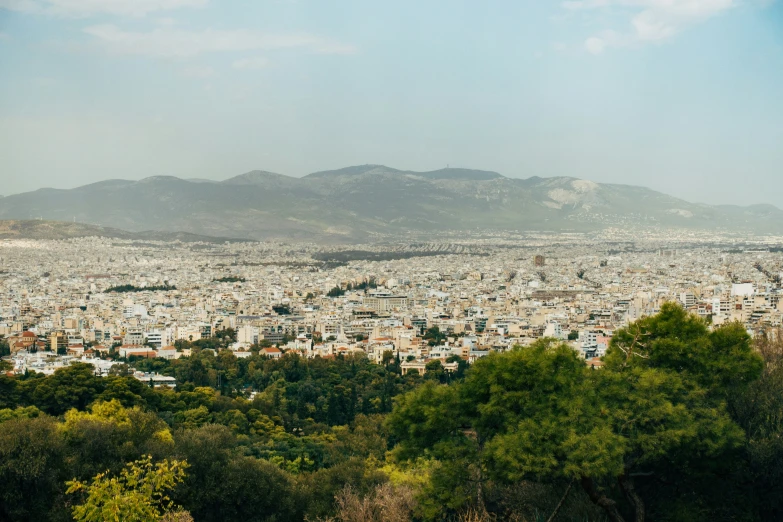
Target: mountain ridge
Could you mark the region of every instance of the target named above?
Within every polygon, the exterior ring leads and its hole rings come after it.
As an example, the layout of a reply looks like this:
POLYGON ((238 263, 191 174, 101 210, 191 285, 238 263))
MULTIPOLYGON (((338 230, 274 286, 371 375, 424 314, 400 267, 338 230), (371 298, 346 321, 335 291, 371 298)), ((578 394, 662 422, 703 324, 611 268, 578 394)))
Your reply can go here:
POLYGON ((0 219, 44 219, 90 223, 136 232, 155 230, 165 232, 177 231, 206 236, 256 239, 337 240, 420 232, 439 232, 483 228, 498 230, 565 230, 592 231, 610 227, 648 226, 772 233, 783 232, 783 211, 772 205, 762 204, 749 206, 696 204, 644 187, 620 184, 603 184, 574 177, 545 177, 511 178, 492 171, 456 168, 417 172, 370 164, 316 172, 301 178, 256 169, 221 181, 191 180, 170 176, 151 176, 138 181, 110 179, 70 189, 44 189, 0 198, 0 219))

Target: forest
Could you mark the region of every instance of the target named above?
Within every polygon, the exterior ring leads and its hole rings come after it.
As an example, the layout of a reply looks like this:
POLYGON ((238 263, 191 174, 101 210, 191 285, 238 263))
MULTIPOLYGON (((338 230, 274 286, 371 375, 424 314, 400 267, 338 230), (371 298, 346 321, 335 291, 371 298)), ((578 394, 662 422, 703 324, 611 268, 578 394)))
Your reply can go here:
POLYGON ((570 347, 550 338, 485 357, 450 374, 431 362, 425 375, 401 374, 399 360, 389 351, 381 365, 359 356, 305 359, 289 352, 277 360, 256 355, 239 360, 228 350, 210 350, 226 344, 222 338, 191 345, 193 355, 172 361, 152 360, 129 361, 108 377, 96 377, 91 365, 75 364, 51 374, 0 375, 0 521, 194 521, 198 522, 521 521, 766 521, 783 519, 783 342, 775 331, 753 340, 740 324, 729 324, 715 329, 671 303, 656 316, 644 318, 615 333, 601 369, 590 369, 570 347), (154 388, 130 375, 131 366, 177 377, 177 389, 154 388))

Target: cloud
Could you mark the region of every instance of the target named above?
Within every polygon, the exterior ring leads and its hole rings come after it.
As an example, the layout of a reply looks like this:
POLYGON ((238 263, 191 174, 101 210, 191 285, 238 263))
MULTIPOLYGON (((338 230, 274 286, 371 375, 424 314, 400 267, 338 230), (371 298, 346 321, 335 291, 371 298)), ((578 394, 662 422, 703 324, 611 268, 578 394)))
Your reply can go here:
POLYGON ((606 46, 606 42, 604 39, 597 37, 589 37, 585 42, 585 47, 590 53, 595 54, 601 54, 605 50, 606 46))
POLYGON ((178 25, 179 23, 176 19, 168 17, 162 17, 155 20, 154 23, 159 26, 170 27, 172 27, 178 25))
POLYGON ((569 0, 562 3, 564 8, 573 11, 586 11, 600 9, 611 9, 629 11, 629 23, 631 30, 624 34, 609 31, 589 37, 584 43, 585 49, 593 54, 599 54, 609 47, 617 47, 649 42, 661 42, 674 36, 686 28, 737 6, 741 0, 569 0))
POLYGON ((197 78, 201 79, 208 78, 215 75, 215 71, 212 67, 204 66, 193 66, 182 69, 182 74, 188 77, 193 78, 197 78))
POLYGON ((106 24, 87 27, 84 32, 100 40, 108 51, 125 54, 132 54, 163 57, 190 57, 212 52, 267 50, 297 48, 320 54, 351 54, 355 52, 354 47, 340 44, 308 33, 270 34, 247 30, 219 30, 207 29, 199 31, 193 31, 168 27, 161 27, 148 32, 135 32, 125 31, 113 25, 106 24))
POLYGON ((0 8, 26 13, 79 18, 103 14, 122 16, 139 17, 154 12, 173 10, 185 7, 204 7, 209 0, 0 0, 0 8))
POLYGON ((247 70, 260 69, 265 67, 269 64, 269 60, 265 57, 256 57, 252 58, 246 58, 237 60, 233 62, 233 67, 236 69, 247 70))
POLYGON ((584 48, 590 53, 596 55, 602 54, 607 48, 614 47, 624 47, 632 44, 633 37, 615 32, 615 31, 608 30, 585 39, 584 48))

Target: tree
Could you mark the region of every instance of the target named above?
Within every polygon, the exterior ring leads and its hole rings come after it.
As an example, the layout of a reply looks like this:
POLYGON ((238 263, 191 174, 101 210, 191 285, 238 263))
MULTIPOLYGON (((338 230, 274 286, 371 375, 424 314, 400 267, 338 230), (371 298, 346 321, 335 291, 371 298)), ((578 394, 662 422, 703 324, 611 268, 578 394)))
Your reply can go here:
POLYGON ((58 369, 53 376, 43 379, 30 380, 23 383, 28 403, 36 406, 50 415, 61 415, 70 409, 85 410, 101 392, 105 384, 100 377, 94 376, 94 368, 91 364, 78 363, 64 368, 58 369))
POLYGON ((759 520, 783 520, 783 330, 778 329, 764 333, 756 339, 757 352, 763 357, 765 365, 762 375, 758 381, 754 382, 745 390, 729 397, 729 409, 732 416, 746 432, 746 443, 743 449, 744 466, 736 468, 730 478, 736 483, 751 484, 746 489, 739 491, 743 499, 751 502, 741 505, 746 509, 756 511, 759 520))
POLYGON ((34 522, 48 519, 57 499, 62 492, 62 483, 65 478, 63 456, 65 450, 62 437, 53 418, 46 416, 34 418, 25 418, 20 416, 2 423, 0 431, 0 495, 0 519, 24 522, 34 522))
POLYGON ((426 330, 424 334, 424 339, 428 341, 428 346, 437 346, 443 343, 447 338, 446 334, 442 333, 438 326, 434 326, 426 330))
POLYGON ((85 480, 103 472, 119 473, 125 464, 149 455, 156 459, 162 459, 168 457, 173 447, 173 439, 168 426, 156 414, 137 408, 124 408, 118 400, 107 402, 94 402, 86 412, 71 410, 65 414, 64 423, 59 427, 69 451, 68 461, 71 477, 85 480))
MULTIPOLYGON (((493 354, 478 361, 468 372, 464 382, 449 387, 427 384, 401 398, 389 419, 390 432, 399 442, 396 453, 400 460, 422 455, 437 459, 441 464, 433 473, 433 483, 440 484, 441 503, 455 509, 469 501, 484 509, 483 488, 488 483, 517 484, 526 479, 552 483, 577 481, 595 504, 603 509, 611 521, 625 521, 625 509, 629 507, 637 522, 645 520, 647 508, 634 481, 637 475, 664 472, 687 476, 677 463, 688 463, 687 455, 707 462, 741 445, 743 431, 731 421, 722 402, 713 398, 724 385, 735 386, 737 379, 730 376, 733 360, 740 380, 751 378, 753 365, 751 351, 733 331, 712 336, 714 346, 731 346, 715 350, 716 361, 703 362, 704 372, 720 370, 718 375, 702 373, 699 364, 693 363, 688 374, 670 366, 675 358, 654 357, 636 345, 627 365, 616 352, 623 353, 621 344, 611 350, 606 371, 590 371, 571 348, 546 340, 502 354, 493 354)), ((692 335, 684 338, 696 344, 711 336, 688 318, 668 309, 645 325, 663 332, 665 323, 674 337, 680 330, 669 322, 685 319, 681 327, 692 335)), ((661 333, 660 346, 671 346, 681 341, 669 338, 661 333)), ((690 361, 687 344, 677 352, 690 361)), ((624 342, 628 335, 621 331, 618 342, 624 342)), ((702 353, 696 345, 691 350, 702 353)))
POLYGON ((763 360, 753 349, 750 337, 740 323, 730 323, 710 332, 703 320, 674 303, 665 303, 658 315, 644 318, 615 333, 605 358, 607 368, 618 373, 631 368, 655 368, 678 372, 694 380, 719 399, 724 399, 732 392, 737 392, 760 377, 763 367, 763 360))
POLYGON ((14 409, 0 409, 0 423, 2 423, 14 419, 26 419, 39 417, 42 413, 39 409, 34 406, 27 407, 21 407, 14 409))
POLYGON ((232 458, 221 474, 221 479, 217 499, 211 508, 220 514, 215 518, 195 516, 198 520, 211 521, 233 520, 251 522, 268 522, 291 519, 296 507, 294 503, 294 487, 289 475, 268 461, 249 457, 236 456, 232 458))
POLYGON ((8 376, 0 372, 0 409, 9 408, 15 408, 19 402, 20 397, 19 390, 18 381, 13 377, 8 376))
POLYGON ((176 498, 181 504, 186 505, 198 521, 220 520, 221 490, 226 469, 231 459, 231 453, 237 442, 234 435, 226 426, 208 424, 198 428, 184 431, 175 439, 176 443, 175 453, 177 458, 188 461, 189 471, 183 485, 176 491, 176 498))
POLYGON ((227 427, 215 425, 206 425, 197 429, 183 432, 176 442, 177 454, 182 458, 186 458, 190 466, 187 478, 177 492, 177 496, 193 515, 196 520, 207 522, 230 520, 256 521, 287 520, 291 511, 296 508, 292 505, 293 487, 287 475, 277 467, 266 461, 235 455, 233 450, 237 444, 234 434, 227 427))
POLYGON ((461 379, 463 378, 468 367, 468 363, 460 356, 455 354, 448 357, 446 360, 447 363, 452 363, 457 362, 458 366, 457 370, 452 373, 452 378, 457 379, 461 379))
POLYGON ((444 369, 442 364, 440 360, 434 359, 426 363, 425 368, 426 372, 425 373, 424 378, 428 380, 432 380, 440 382, 447 382, 449 376, 444 369))
POLYGON ((344 295, 345 295, 346 292, 340 286, 336 286, 334 287, 328 291, 327 296, 332 298, 336 297, 340 297, 344 295))
POLYGON ((72 508, 74 519, 78 522, 102 522, 106 521, 149 522, 162 521, 167 513, 177 510, 167 494, 184 479, 187 463, 183 461, 162 461, 154 464, 150 456, 128 464, 118 477, 111 477, 106 473, 98 474, 89 484, 74 480, 68 482, 68 494, 80 493, 86 496, 82 504, 77 504, 72 508))
POLYGON ((148 385, 135 378, 131 377, 127 376, 111 376, 104 378, 104 389, 96 399, 100 401, 110 401, 116 399, 125 407, 142 406, 150 405, 155 402, 158 397, 148 385))

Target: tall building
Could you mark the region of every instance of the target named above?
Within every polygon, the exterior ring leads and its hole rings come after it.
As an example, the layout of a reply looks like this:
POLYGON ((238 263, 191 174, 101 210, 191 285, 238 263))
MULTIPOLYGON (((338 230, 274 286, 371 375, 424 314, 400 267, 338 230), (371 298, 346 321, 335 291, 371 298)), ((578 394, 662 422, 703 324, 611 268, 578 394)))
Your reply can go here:
POLYGON ((144 333, 142 328, 134 327, 136 328, 128 328, 124 336, 123 340, 123 344, 125 345, 140 346, 144 345, 144 333))
POLYGON ((536 255, 534 259, 535 265, 537 267, 541 267, 545 266, 545 257, 542 255, 536 255))
POLYGON ((57 353, 63 353, 67 350, 68 344, 68 338, 65 332, 52 332, 49 339, 50 341, 50 351, 57 353))

